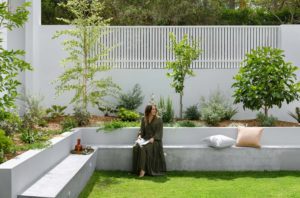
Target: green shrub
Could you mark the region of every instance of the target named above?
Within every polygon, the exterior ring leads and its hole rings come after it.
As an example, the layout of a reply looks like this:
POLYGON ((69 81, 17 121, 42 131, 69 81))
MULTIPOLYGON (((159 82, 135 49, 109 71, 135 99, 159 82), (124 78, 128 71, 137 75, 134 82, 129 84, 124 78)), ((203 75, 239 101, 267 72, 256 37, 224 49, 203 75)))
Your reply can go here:
POLYGON ((60 124, 62 128, 63 133, 64 132, 69 131, 72 129, 77 127, 78 126, 77 121, 73 118, 65 118, 60 124))
POLYGON ((295 112, 296 113, 289 112, 289 115, 295 119, 295 121, 296 119, 299 124, 300 122, 300 108, 298 107, 296 107, 295 112))
POLYGON ((137 113, 133 111, 125 109, 126 108, 120 108, 118 113, 118 117, 123 121, 135 121, 140 118, 140 115, 137 113))
POLYGON ((13 144, 11 139, 7 136, 6 136, 4 131, 0 129, 0 152, 1 150, 4 154, 5 153, 9 152, 13 144))
POLYGON ((196 127, 196 124, 194 122, 188 121, 180 121, 176 122, 176 125, 179 127, 196 127))
POLYGON ((48 127, 48 122, 44 119, 42 119, 38 121, 38 126, 43 127, 48 127))
POLYGON ((217 91, 210 95, 209 99, 207 102, 202 96, 200 106, 201 115, 201 119, 205 121, 208 125, 216 126, 220 123, 218 122, 229 119, 237 113, 237 110, 232 107, 229 101, 225 97, 218 89, 217 91))
POLYGON ((189 107, 188 107, 184 113, 184 117, 185 119, 194 120, 199 120, 200 116, 200 113, 198 108, 197 105, 193 105, 189 107))
POLYGON ((110 114, 114 114, 118 112, 118 107, 117 107, 112 104, 103 104, 99 102, 96 102, 96 104, 98 108, 98 110, 104 113, 104 116, 109 116, 110 114))
POLYGON ((67 107, 68 106, 52 105, 50 109, 49 107, 46 111, 47 114, 50 119, 55 119, 55 118, 64 116, 65 114, 64 112, 67 107))
POLYGON ((142 97, 142 92, 141 88, 139 84, 135 84, 132 90, 127 93, 120 94, 119 99, 119 107, 122 107, 129 110, 135 110, 143 103, 144 97, 143 95, 142 97))
POLYGON ((20 98, 24 101, 25 112, 24 116, 25 114, 28 120, 29 119, 33 122, 31 126, 38 125, 39 121, 43 119, 46 115, 46 110, 42 107, 41 103, 43 99, 43 97, 41 96, 37 96, 39 97, 29 95, 28 96, 24 96, 20 98))
POLYGON ((139 127, 140 125, 140 123, 138 122, 127 122, 116 120, 110 122, 104 123, 104 126, 97 129, 97 131, 103 130, 106 131, 112 131, 120 128, 129 127, 139 127))
POLYGON ((74 117, 77 122, 77 125, 80 126, 85 126, 89 124, 89 121, 90 117, 91 117, 89 112, 88 112, 83 108, 79 107, 75 107, 74 110, 74 117))
POLYGON ((19 116, 15 113, 9 112, 0 112, 0 129, 4 130, 6 135, 9 136, 16 132, 18 132, 20 130, 22 121, 21 120, 19 116))
POLYGON ((158 111, 161 116, 164 123, 169 123, 173 121, 174 117, 174 113, 172 101, 168 96, 168 99, 165 101, 163 97, 160 97, 160 99, 158 105, 158 111))
POLYGON ((268 112, 273 106, 277 106, 280 108, 284 102, 289 103, 300 98, 300 82, 297 82, 297 76, 295 72, 299 69, 290 62, 286 62, 284 57, 283 50, 269 47, 260 47, 247 54, 242 66, 237 74, 234 78, 235 82, 231 86, 235 88, 233 97, 235 98, 234 103, 243 103, 243 107, 252 110, 258 110, 263 109, 266 116, 268 116, 268 112))
POLYGON ((21 137, 20 137, 23 142, 29 144, 33 144, 36 140, 36 131, 33 131, 35 130, 29 128, 25 128, 25 130, 24 128, 21 134, 21 137))
POLYGON ((264 114, 260 112, 259 112, 256 117, 257 120, 260 126, 271 127, 271 126, 275 126, 277 119, 276 117, 271 116, 267 116, 264 114))

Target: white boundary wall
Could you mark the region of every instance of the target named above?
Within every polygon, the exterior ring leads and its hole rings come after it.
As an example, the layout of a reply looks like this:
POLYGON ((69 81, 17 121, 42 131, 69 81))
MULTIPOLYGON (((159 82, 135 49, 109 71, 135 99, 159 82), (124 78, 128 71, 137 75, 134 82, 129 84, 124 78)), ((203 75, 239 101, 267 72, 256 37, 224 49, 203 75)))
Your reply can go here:
MULTIPOLYGON (((41 8, 41 0, 34 0, 32 4, 30 20, 25 24, 25 29, 14 33, 14 38, 11 38, 7 41, 9 46, 26 50, 26 55, 25 59, 32 64, 34 68, 34 72, 26 72, 23 79, 23 84, 26 88, 26 92, 36 95, 40 94, 44 96, 44 106, 48 107, 54 104, 63 105, 67 105, 71 98, 72 94, 67 93, 59 97, 55 98, 55 85, 51 83, 60 75, 63 70, 59 63, 66 55, 62 48, 60 39, 53 40, 52 37, 55 31, 63 29, 68 27, 63 25, 41 26, 41 8), (15 39, 25 37, 24 41, 15 39)), ((142 87, 145 98, 144 103, 138 110, 142 113, 144 107, 148 102, 152 93, 156 96, 156 101, 161 96, 166 97, 171 96, 177 114, 179 111, 178 106, 179 100, 178 96, 170 85, 171 80, 165 77, 166 70, 149 68, 151 69, 114 69, 106 73, 103 73, 101 77, 111 76, 116 83, 120 85, 124 92, 132 88, 135 83, 139 83, 142 87)), ((201 96, 207 96, 218 88, 224 92, 229 98, 233 91, 231 87, 233 81, 232 78, 238 71, 237 67, 236 69, 195 69, 196 77, 188 78, 185 85, 185 92, 183 101, 185 107, 198 103, 201 96)), ((300 25, 281 25, 279 32, 279 47, 285 51, 287 61, 292 61, 295 65, 300 66, 300 58, 299 54, 300 48, 300 40, 299 36, 300 29, 300 25)), ((282 109, 274 108, 270 113, 276 116, 280 119, 292 121, 287 111, 294 111, 295 106, 300 106, 300 102, 298 101, 287 105, 283 105, 282 109)), ((241 119, 247 119, 254 118, 257 112, 245 111, 238 104, 239 112, 234 118, 241 119)), ((95 107, 90 110, 96 114, 100 113, 95 107)), ((72 112, 71 104, 67 111, 72 112)), ((297 74, 299 79, 300 73, 298 70, 297 74)))

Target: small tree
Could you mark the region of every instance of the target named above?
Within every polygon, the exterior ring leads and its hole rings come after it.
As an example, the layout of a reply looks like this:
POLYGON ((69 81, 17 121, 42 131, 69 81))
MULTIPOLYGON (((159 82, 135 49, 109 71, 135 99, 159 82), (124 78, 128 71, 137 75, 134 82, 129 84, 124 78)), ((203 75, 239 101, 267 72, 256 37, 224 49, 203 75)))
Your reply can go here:
MULTIPOLYGON (((26 53, 21 50, 5 50, 2 45, 3 41, 0 34, 0 91, 1 95, 0 100, 0 110, 7 111, 8 108, 14 107, 15 100, 18 95, 17 88, 21 83, 16 79, 17 75, 21 72, 25 70, 32 70, 31 66, 20 58, 26 53)), ((26 9, 31 5, 28 2, 17 8, 15 12, 11 12, 8 10, 8 6, 6 2, 2 2, 4 3, 0 3, 0 30, 6 28, 9 30, 20 27, 25 23, 28 18, 29 11, 26 9)))
POLYGON ((170 48, 174 54, 175 58, 175 61, 168 61, 166 67, 168 69, 172 70, 172 72, 167 72, 167 76, 173 79, 171 86, 175 88, 175 92, 180 94, 180 118, 182 118, 182 106, 183 108, 182 98, 184 94, 183 89, 184 91, 184 82, 187 76, 193 76, 195 75, 193 71, 190 67, 193 61, 197 59, 201 53, 202 52, 199 47, 197 42, 193 41, 190 42, 187 34, 184 35, 182 40, 178 42, 177 42, 175 34, 171 32, 169 36, 171 43, 171 48, 170 48))
POLYGON ((67 2, 58 4, 66 9, 72 14, 74 19, 68 19, 60 18, 59 20, 76 27, 73 29, 69 29, 55 32, 54 39, 63 35, 71 37, 70 39, 66 39, 63 41, 64 49, 69 52, 69 56, 62 61, 62 63, 65 68, 65 72, 58 77, 56 90, 58 95, 66 91, 74 91, 75 94, 70 103, 75 103, 87 111, 87 107, 90 102, 93 106, 100 101, 103 101, 105 96, 111 95, 115 95, 119 88, 116 84, 113 83, 111 78, 99 79, 95 76, 101 72, 106 71, 110 69, 107 65, 101 64, 101 60, 105 57, 107 57, 111 49, 107 48, 100 42, 100 38, 104 37, 108 32, 104 29, 108 26, 110 19, 104 19, 101 17, 104 7, 100 0, 68 0, 67 2))
POLYGON ((269 47, 261 47, 256 50, 252 50, 250 54, 246 54, 246 59, 243 61, 245 65, 241 67, 237 75, 234 77, 235 81, 232 86, 235 90, 233 95, 235 99, 234 103, 242 102, 244 109, 248 108, 252 110, 256 110, 263 109, 265 115, 268 116, 268 110, 274 106, 282 107, 281 106, 283 102, 289 103, 296 99, 299 99, 300 83, 295 82, 297 78, 295 72, 298 68, 290 63, 284 61, 283 50, 269 47))

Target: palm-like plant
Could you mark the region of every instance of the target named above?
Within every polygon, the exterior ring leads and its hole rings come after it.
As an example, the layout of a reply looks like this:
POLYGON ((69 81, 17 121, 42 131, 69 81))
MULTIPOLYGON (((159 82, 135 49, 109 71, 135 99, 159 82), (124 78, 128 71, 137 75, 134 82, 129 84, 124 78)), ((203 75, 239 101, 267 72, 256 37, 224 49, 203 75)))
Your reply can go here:
POLYGON ((296 107, 295 112, 296 113, 289 112, 289 115, 295 119, 295 121, 296 119, 299 124, 300 122, 300 108, 298 107, 296 107))

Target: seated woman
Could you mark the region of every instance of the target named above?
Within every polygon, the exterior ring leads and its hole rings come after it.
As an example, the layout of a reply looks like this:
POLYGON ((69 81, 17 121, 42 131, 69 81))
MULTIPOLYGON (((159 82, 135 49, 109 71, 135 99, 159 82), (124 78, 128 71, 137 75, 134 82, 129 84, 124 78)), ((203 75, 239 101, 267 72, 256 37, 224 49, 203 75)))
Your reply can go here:
POLYGON ((162 143, 163 131, 163 124, 162 119, 157 116, 157 110, 155 105, 147 105, 145 109, 145 114, 141 121, 140 132, 138 138, 142 138, 149 141, 149 143, 142 146, 136 144, 133 148, 133 172, 139 175, 139 177, 143 177, 145 174, 153 176, 158 175, 163 175, 166 171, 166 166, 162 143))

